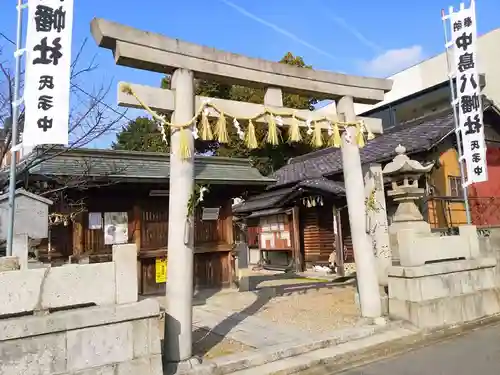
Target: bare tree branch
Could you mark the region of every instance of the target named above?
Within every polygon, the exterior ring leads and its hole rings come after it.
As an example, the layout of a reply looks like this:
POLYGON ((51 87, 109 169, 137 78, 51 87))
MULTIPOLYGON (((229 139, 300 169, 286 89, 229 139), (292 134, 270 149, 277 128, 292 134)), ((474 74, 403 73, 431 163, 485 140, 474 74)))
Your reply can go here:
MULTIPOLYGON (((97 178, 93 172, 93 166, 90 160, 84 160, 80 168, 83 172, 77 176, 39 176, 44 180, 30 181, 25 172, 48 160, 59 156, 70 150, 87 146, 104 135, 114 132, 120 128, 124 119, 129 120, 126 116, 127 110, 120 111, 116 107, 106 104, 106 100, 111 89, 112 82, 101 84, 89 91, 81 87, 78 81, 82 81, 99 67, 94 56, 87 62, 82 62, 87 42, 87 38, 81 45, 72 62, 70 75, 72 107, 70 111, 69 122, 69 145, 65 148, 55 145, 48 145, 36 148, 33 153, 19 163, 17 167, 16 176, 18 182, 22 182, 25 189, 48 198, 59 203, 55 207, 54 216, 65 221, 72 220, 80 213, 85 210, 85 202, 81 199, 74 200, 69 192, 85 190, 96 187, 112 185, 118 182, 116 178, 110 178, 111 175, 119 175, 121 171, 115 166, 110 166, 108 171, 100 172, 97 178)), ((3 137, 0 149, 0 163, 4 160, 11 149, 12 139, 11 128, 6 125, 7 119, 12 119, 13 103, 14 75, 0 45, 0 126, 3 132, 3 137)), ((24 128, 25 107, 21 105, 18 120, 20 134, 24 128)), ((4 190, 8 183, 7 173, 3 173, 0 182, 4 190)), ((21 85, 24 84, 24 72, 21 72, 21 85)), ((50 225, 58 224, 55 222, 50 225)))
MULTIPOLYGON (((2 73, 5 78, 7 85, 7 93, 1 97, 5 98, 4 105, 0 105, 4 111, 6 106, 7 115, 2 116, 5 118, 3 122, 5 125, 6 119, 13 119, 13 109, 12 105, 13 101, 13 85, 12 78, 10 73, 4 65, 5 64, 0 64, 0 69, 2 73)), ((3 160, 6 155, 8 149, 11 142, 11 132, 9 128, 9 132, 5 136, 5 140, 0 152, 0 161, 3 160)), ((4 131, 7 130, 4 125, 4 131)), ((12 124, 9 125, 12 126, 12 124)))
MULTIPOLYGON (((90 93, 79 86, 77 82, 79 78, 96 70, 98 66, 95 61, 95 56, 87 63, 80 65, 87 42, 85 38, 71 64, 71 87, 73 103, 70 113, 69 139, 69 145, 66 149, 62 149, 58 146, 47 146, 38 148, 36 154, 19 165, 17 175, 51 158, 56 157, 71 149, 84 147, 106 134, 116 131, 121 125, 123 119, 131 120, 126 117, 126 110, 120 111, 105 103, 107 97, 111 87, 111 82, 107 85, 102 85, 90 93)), ((0 161, 4 160, 11 147, 12 142, 10 129, 5 126, 6 119, 12 117, 13 86, 12 72, 2 58, 2 51, 0 47, 0 63, 3 79, 0 79, 0 125, 3 124, 4 137, 3 146, 0 151, 0 161)), ((24 107, 22 107, 18 119, 19 129, 23 129, 24 119, 24 107)), ((7 182, 4 177, 3 186, 7 182)))
POLYGON ((117 184, 121 182, 117 177, 126 170, 126 166, 119 166, 112 162, 107 165, 104 171, 102 166, 97 171, 90 158, 84 158, 75 162, 72 167, 78 170, 78 174, 55 176, 52 175, 48 176, 39 175, 37 180, 32 182, 29 186, 24 186, 30 191, 41 196, 48 198, 54 202, 53 209, 49 219, 50 226, 64 224, 74 220, 76 216, 86 210, 85 199, 83 198, 74 199, 74 195, 69 192, 82 191, 98 187, 109 186, 117 184))

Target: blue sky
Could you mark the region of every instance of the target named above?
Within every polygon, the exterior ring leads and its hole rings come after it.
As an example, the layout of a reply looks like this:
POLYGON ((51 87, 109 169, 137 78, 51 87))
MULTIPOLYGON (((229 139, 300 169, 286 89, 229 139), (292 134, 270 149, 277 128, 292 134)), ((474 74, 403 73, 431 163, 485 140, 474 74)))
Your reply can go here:
MULTIPOLYGON (((100 17, 184 40, 254 57, 277 61, 288 51, 300 56, 315 68, 352 74, 365 75, 387 76, 443 51, 443 31, 440 16, 441 9, 453 5, 458 8, 460 1, 452 3, 448 0, 425 0, 413 1, 391 0, 378 1, 366 0, 343 1, 337 0, 193 0, 189 1, 75 0, 73 48, 77 49, 85 38, 90 38, 82 58, 82 64, 95 56, 100 68, 78 83, 90 92, 94 86, 113 81, 113 88, 107 100, 112 105, 116 99, 116 82, 120 80, 158 86, 162 75, 115 66, 111 51, 98 49, 89 33, 89 25, 92 17, 100 17)), ((500 0, 477 0, 476 7, 480 35, 499 26, 500 0)), ((16 15, 15 0, 3 1, 0 16, 0 31, 14 40, 16 15)), ((107 135, 91 146, 106 147, 114 139, 114 135, 107 135)), ((0 44, 10 56, 12 48, 0 35, 0 44)), ((133 119, 140 111, 130 111, 127 116, 133 119)))

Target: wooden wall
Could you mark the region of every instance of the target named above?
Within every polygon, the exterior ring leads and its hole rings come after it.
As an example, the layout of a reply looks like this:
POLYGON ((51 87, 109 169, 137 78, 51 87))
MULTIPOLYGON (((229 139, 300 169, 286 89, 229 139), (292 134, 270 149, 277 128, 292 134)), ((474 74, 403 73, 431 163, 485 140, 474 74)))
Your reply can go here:
MULTIPOLYGON (((89 212, 128 212, 128 242, 137 244, 138 250, 139 274, 140 291, 145 294, 164 292, 165 284, 157 284, 155 278, 155 264, 157 258, 167 258, 168 230, 168 197, 149 197, 150 187, 124 185, 126 186, 92 189, 86 192, 86 211, 78 216, 68 227, 58 226, 52 229, 52 239, 53 255, 58 254, 60 258, 67 258, 72 254, 76 261, 81 256, 90 256, 90 262, 111 261, 112 245, 104 245, 104 229, 89 229, 89 212)), ((217 288, 230 286, 233 278, 232 256, 233 234, 233 225, 231 201, 227 196, 215 196, 207 197, 203 203, 208 207, 220 207, 219 219, 215 221, 201 221, 202 207, 198 207, 195 216, 195 273, 194 280, 196 288, 211 287, 217 288)), ((47 259, 47 251, 42 249, 42 258, 47 259)))
POLYGON ((340 212, 340 215, 342 228, 341 236, 342 234, 343 252, 343 257, 344 257, 343 261, 346 263, 352 263, 355 261, 354 256, 354 252, 350 228, 350 224, 348 212, 348 208, 344 207, 340 212))
POLYGON ((250 220, 247 224, 247 242, 249 247, 252 248, 258 248, 259 246, 259 242, 260 228, 258 219, 253 219, 255 220, 250 220))
MULTIPOLYGON (((334 203, 325 199, 323 206, 307 207, 300 205, 296 207, 298 219, 296 226, 293 221, 294 215, 289 215, 288 223, 286 228, 290 233, 290 238, 291 246, 279 246, 281 250, 289 250, 291 255, 293 255, 299 264, 299 269, 303 269, 318 264, 328 264, 330 256, 336 245, 336 237, 334 227, 334 203)), ((252 219, 247 222, 247 234, 249 247, 259 248, 264 250, 268 250, 259 245, 259 237, 261 229, 257 220, 252 219)), ((344 232, 344 226, 347 225, 347 234, 349 234, 348 219, 342 220, 342 232, 344 232)), ((347 209, 340 212, 347 213, 347 209)), ((352 254, 352 244, 350 248, 352 254)), ((348 247, 350 242, 347 241, 348 247)))
POLYGON ((135 241, 139 246, 141 251, 160 249, 166 247, 168 242, 168 217, 169 213, 168 208, 168 201, 162 200, 148 200, 139 202, 135 209, 135 216, 139 216, 134 220, 138 227, 139 227, 137 231, 139 238, 135 241))
MULTIPOLYGON (((195 289, 201 289, 205 288, 214 289, 220 289, 230 287, 232 284, 234 276, 234 260, 230 251, 215 251, 217 252, 195 253, 194 260, 194 270, 193 281, 195 289)), ((165 293, 166 283, 156 283, 156 258, 166 258, 168 263, 168 257, 164 257, 164 253, 143 253, 140 259, 140 274, 139 293, 143 295, 161 294, 165 293)))
MULTIPOLYGON (((104 245, 104 229, 90 229, 88 221, 89 212, 127 212, 129 223, 128 227, 129 241, 137 244, 140 251, 166 249, 168 241, 168 197, 136 197, 130 196, 121 198, 104 196, 98 197, 89 197, 87 207, 88 212, 82 214, 73 229, 73 242, 77 253, 111 253, 111 245, 104 245)), ((223 245, 232 244, 233 240, 232 219, 230 200, 215 199, 205 203, 209 207, 221 206, 219 220, 209 221, 201 221, 203 207, 198 207, 195 216, 195 246, 204 246, 208 244, 218 244, 223 245)))
POLYGON ((300 226, 302 234, 303 255, 306 265, 311 265, 317 263, 328 263, 330 255, 334 249, 335 241, 333 214, 333 205, 325 203, 325 206, 309 207, 300 207, 300 226))

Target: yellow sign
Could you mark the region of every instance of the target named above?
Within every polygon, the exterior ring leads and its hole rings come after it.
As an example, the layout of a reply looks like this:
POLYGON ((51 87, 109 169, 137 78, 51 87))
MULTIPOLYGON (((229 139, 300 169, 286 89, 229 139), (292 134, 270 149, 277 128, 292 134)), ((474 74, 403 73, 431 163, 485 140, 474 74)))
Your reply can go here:
POLYGON ((156 283, 165 283, 167 278, 167 260, 164 258, 156 258, 156 262, 155 266, 156 266, 155 270, 156 276, 156 283))

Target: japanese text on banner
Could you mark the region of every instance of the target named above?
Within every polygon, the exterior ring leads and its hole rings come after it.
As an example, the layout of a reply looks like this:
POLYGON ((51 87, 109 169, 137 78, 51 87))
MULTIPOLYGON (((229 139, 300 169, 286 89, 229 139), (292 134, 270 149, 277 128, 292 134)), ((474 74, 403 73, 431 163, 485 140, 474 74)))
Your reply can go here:
POLYGON ((463 147, 463 157, 466 163, 467 173, 465 185, 467 186, 473 183, 487 181, 486 146, 485 148, 482 104, 477 66, 477 53, 476 48, 477 32, 474 1, 472 1, 470 6, 450 15, 451 35, 452 48, 454 52, 454 60, 456 72, 457 101, 459 126, 463 147))
POLYGON ((28 21, 26 51, 26 75, 24 95, 25 105, 25 123, 22 141, 24 145, 31 146, 46 144, 68 144, 71 49, 73 14, 73 0, 28 0, 28 21))

